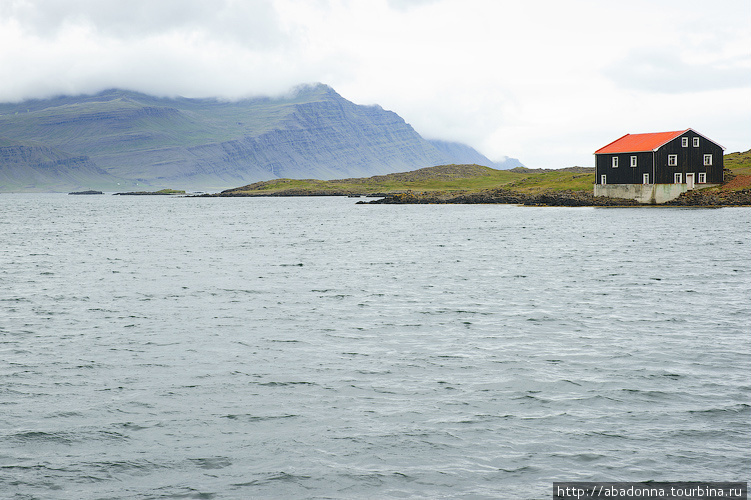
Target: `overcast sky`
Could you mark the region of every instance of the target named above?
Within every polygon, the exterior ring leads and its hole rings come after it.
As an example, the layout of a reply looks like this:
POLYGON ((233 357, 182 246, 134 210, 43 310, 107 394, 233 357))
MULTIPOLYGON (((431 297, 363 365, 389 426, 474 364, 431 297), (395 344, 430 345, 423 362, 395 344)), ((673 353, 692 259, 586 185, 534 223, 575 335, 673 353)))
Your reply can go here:
POLYGON ((236 98, 261 94, 279 94, 300 83, 324 82, 356 104, 378 104, 399 114, 424 137, 466 142, 493 160, 512 155, 534 169, 593 164, 592 152, 624 134, 692 128, 725 146, 727 152, 751 149, 751 0, 315 0, 0 0, 0 102, 64 94, 92 93, 113 86, 168 96, 236 98))

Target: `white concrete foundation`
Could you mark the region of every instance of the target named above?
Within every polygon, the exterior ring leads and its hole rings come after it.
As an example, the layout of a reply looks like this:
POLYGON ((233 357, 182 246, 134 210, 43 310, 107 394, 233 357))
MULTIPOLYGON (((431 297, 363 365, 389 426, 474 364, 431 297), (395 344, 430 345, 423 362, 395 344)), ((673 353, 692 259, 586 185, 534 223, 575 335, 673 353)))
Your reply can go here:
MULTIPOLYGON (((602 196, 618 198, 633 199, 645 204, 661 204, 676 198, 681 194, 689 190, 688 184, 610 184, 606 185, 594 184, 594 197, 602 196)), ((702 188, 714 186, 712 184, 701 184, 702 188)))

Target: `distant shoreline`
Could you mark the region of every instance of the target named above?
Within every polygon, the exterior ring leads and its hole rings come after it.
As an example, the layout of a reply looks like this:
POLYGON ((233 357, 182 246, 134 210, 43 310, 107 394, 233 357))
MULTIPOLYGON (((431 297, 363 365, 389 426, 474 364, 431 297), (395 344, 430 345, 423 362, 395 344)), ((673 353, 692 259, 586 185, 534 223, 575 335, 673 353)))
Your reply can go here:
POLYGON ((144 195, 148 196, 161 195, 184 195, 187 193, 183 190, 164 189, 157 191, 145 191, 125 192, 121 192, 113 193, 113 195, 128 196, 135 196, 144 195))

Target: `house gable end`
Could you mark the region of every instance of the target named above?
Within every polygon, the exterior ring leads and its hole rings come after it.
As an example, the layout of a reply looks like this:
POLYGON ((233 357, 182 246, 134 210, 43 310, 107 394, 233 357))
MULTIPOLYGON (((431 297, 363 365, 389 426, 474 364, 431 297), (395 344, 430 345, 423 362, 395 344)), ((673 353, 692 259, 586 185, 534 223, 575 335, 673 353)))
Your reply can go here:
POLYGON ((716 142, 711 139, 708 138, 702 134, 690 128, 683 133, 687 132, 691 132, 696 135, 713 144, 718 147, 723 151, 727 150, 726 149, 725 147, 716 142))

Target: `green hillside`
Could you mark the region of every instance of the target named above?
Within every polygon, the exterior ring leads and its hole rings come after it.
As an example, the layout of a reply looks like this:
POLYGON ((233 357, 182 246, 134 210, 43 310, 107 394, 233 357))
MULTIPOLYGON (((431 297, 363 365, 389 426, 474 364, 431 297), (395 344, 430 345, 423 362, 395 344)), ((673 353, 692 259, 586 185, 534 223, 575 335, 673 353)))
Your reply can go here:
MULTIPOLYGON (((573 167, 561 169, 532 169, 520 167, 509 170, 499 170, 477 165, 444 165, 407 172, 362 178, 354 178, 324 181, 311 179, 279 179, 255 183, 224 191, 216 196, 356 195, 390 194, 408 192, 417 192, 429 195, 456 195, 477 193, 488 190, 504 189, 525 195, 534 195, 559 192, 592 193, 595 172, 592 167, 573 167)), ((751 183, 751 150, 741 153, 725 154, 725 166, 730 172, 729 181, 715 190, 732 190, 747 189, 751 183)))
POLYGON ((726 175, 726 183, 722 188, 726 190, 732 190, 737 191, 751 188, 751 149, 744 152, 736 152, 728 154, 724 156, 724 165, 726 169, 730 171, 730 175, 726 175))
POLYGON ((256 183, 224 191, 220 195, 229 196, 310 195, 367 195, 379 193, 392 193, 410 191, 450 193, 454 194, 469 193, 504 187, 525 193, 535 193, 544 191, 575 190, 591 190, 595 170, 578 167, 560 170, 535 170, 523 168, 508 170, 499 170, 477 165, 444 165, 420 169, 415 171, 362 178, 352 178, 326 181, 310 179, 299 180, 289 179, 279 179, 256 183))

